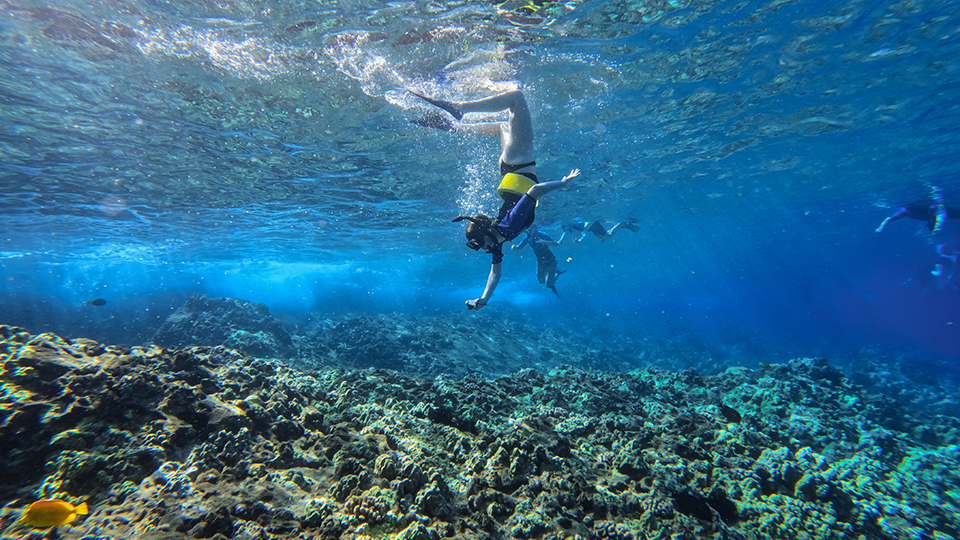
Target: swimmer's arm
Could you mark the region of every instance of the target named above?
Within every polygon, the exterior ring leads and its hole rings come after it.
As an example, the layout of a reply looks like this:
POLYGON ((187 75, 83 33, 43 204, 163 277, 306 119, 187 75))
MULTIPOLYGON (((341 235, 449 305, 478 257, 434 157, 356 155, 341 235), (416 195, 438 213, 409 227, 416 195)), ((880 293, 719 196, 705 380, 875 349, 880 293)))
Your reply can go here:
POLYGON ((483 295, 479 298, 467 302, 468 308, 473 309, 480 309, 488 303, 494 292, 499 282, 501 275, 501 263, 491 264, 491 269, 483 295), (472 302, 475 307, 471 307, 472 302))
POLYGON ((907 215, 909 211, 907 208, 903 207, 894 214, 886 218, 876 230, 877 233, 881 233, 888 223, 902 218, 907 215))
POLYGON ((528 195, 533 198, 539 200, 539 197, 550 192, 567 186, 573 179, 581 174, 580 169, 574 169, 560 180, 540 183, 536 184, 530 188, 527 192, 528 195))
POLYGON ((502 263, 497 263, 495 264, 491 264, 491 269, 484 292, 481 298, 484 302, 488 302, 492 296, 501 278, 501 269, 502 263))

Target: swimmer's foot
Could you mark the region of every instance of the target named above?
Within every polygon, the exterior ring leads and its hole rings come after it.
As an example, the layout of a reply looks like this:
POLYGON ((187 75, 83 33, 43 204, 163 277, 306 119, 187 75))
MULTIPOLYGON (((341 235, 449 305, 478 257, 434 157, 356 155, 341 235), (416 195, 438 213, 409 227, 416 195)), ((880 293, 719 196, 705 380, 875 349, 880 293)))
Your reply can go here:
POLYGON ((421 126, 439 129, 453 133, 456 132, 456 128, 452 121, 446 116, 440 113, 431 113, 410 121, 410 123, 421 126))
POLYGON ((935 276, 941 276, 943 271, 943 266, 940 264, 936 264, 934 270, 931 271, 931 274, 935 276))
POLYGON ((623 227, 634 232, 638 232, 639 230, 639 226, 632 222, 625 222, 624 224, 623 222, 623 227))
POLYGON ((462 120, 463 114, 459 109, 450 102, 432 99, 412 91, 410 93, 437 107, 446 111, 452 115, 458 121, 462 120))

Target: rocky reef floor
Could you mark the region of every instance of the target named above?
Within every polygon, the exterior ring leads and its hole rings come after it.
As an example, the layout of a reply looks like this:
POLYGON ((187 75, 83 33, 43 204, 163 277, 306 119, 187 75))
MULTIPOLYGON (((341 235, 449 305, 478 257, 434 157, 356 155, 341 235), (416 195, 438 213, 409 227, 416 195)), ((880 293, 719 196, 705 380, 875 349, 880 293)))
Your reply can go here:
POLYGON ((0 326, 0 524, 3 538, 182 540, 189 539, 531 539, 960 539, 960 424, 950 394, 861 375, 853 379, 823 359, 799 359, 752 369, 735 366, 715 375, 652 368, 610 374, 561 365, 542 371, 524 369, 498 377, 422 377, 379 368, 347 369, 252 357, 226 347, 117 346, 0 326), (33 531, 15 523, 30 502, 56 496, 89 505, 91 513, 55 530, 33 531))

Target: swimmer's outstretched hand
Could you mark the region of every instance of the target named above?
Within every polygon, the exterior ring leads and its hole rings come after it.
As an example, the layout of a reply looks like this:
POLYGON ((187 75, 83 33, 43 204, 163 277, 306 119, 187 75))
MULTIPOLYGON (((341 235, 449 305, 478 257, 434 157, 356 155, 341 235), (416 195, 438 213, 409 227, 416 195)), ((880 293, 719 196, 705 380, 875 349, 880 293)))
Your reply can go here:
POLYGON ((481 298, 476 298, 478 299, 470 300, 466 301, 466 305, 469 310, 478 310, 488 304, 481 298))
POLYGON ((891 220, 891 218, 887 217, 876 230, 877 234, 883 231, 885 227, 891 220))
POLYGON ((574 178, 580 175, 581 171, 578 169, 574 169, 567 175, 559 181, 565 186, 574 178))

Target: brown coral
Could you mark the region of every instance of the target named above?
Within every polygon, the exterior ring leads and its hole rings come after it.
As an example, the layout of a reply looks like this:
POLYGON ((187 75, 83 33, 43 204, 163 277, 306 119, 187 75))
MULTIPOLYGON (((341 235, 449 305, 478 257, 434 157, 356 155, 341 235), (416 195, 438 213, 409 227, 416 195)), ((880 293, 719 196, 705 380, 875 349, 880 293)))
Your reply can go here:
POLYGON ((666 498, 655 496, 648 497, 643 497, 641 504, 643 511, 655 517, 663 519, 670 519, 674 517, 675 513, 672 501, 666 498))
POLYGON ((389 510, 389 505, 382 499, 375 496, 363 495, 350 497, 344 505, 344 512, 354 516, 360 520, 367 523, 374 524, 382 522, 386 516, 389 510))
POLYGON ((597 539, 614 540, 633 540, 633 536, 628 526, 622 523, 618 523, 606 521, 607 522, 599 522, 595 524, 592 533, 593 538, 597 539))

